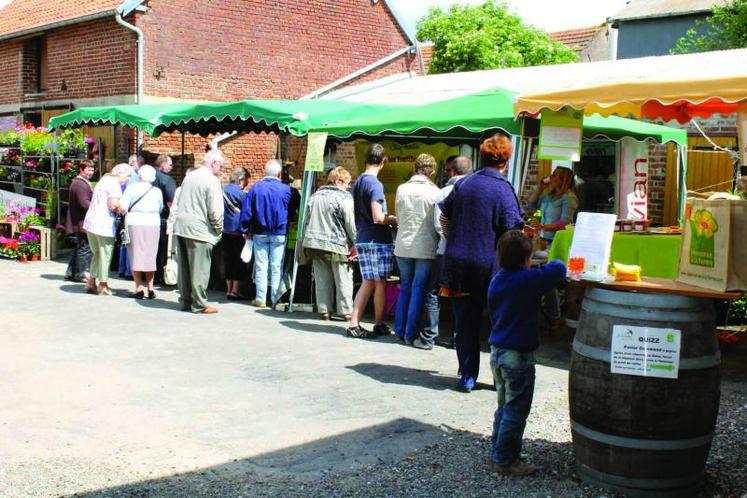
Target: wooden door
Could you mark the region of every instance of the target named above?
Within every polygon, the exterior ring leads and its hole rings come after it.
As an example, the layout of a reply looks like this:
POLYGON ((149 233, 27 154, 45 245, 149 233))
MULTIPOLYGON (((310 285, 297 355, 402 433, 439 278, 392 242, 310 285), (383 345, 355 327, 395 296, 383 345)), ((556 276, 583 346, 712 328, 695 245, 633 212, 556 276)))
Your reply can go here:
MULTIPOLYGON (((704 137, 689 137, 688 143, 686 188, 689 192, 730 191, 732 188, 732 183, 734 176, 734 162, 731 154, 723 151, 714 150, 711 144, 704 137)), ((670 145, 667 154, 667 173, 665 185, 664 225, 674 225, 678 223, 676 173, 677 169, 676 158, 676 148, 670 145)), ((712 137, 713 142, 722 147, 736 149, 737 137, 712 137)))

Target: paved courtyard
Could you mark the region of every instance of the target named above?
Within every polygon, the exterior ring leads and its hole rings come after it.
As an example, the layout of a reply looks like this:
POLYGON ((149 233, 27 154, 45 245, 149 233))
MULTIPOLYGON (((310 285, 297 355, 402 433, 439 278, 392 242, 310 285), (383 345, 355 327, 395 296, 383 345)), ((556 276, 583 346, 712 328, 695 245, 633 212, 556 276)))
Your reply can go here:
MULTIPOLYGON (((402 346, 392 339, 364 340, 344 338, 342 323, 318 321, 312 314, 259 311, 245 304, 224 302, 219 293, 211 295, 220 305, 220 314, 208 317, 178 311, 176 292, 163 289, 155 301, 129 299, 132 283, 113 279, 114 297, 85 295, 82 285, 63 281, 64 264, 57 262, 22 264, 0 259, 0 380, 0 496, 287 496, 340 495, 381 496, 576 495, 595 494, 574 480, 567 414, 567 350, 557 344, 542 348, 534 406, 527 431, 529 459, 544 468, 539 477, 521 481, 501 481, 489 475, 484 459, 495 405, 487 354, 483 354, 479 389, 467 396, 452 389, 456 380, 455 353, 442 347, 426 352, 402 346)), ((744 372, 736 367, 735 378, 725 385, 727 410, 733 403, 740 423, 745 424, 744 372)), ((747 463, 742 455, 725 457, 721 465, 736 466, 747 463)), ((743 470, 727 488, 737 491, 747 480, 743 470)))

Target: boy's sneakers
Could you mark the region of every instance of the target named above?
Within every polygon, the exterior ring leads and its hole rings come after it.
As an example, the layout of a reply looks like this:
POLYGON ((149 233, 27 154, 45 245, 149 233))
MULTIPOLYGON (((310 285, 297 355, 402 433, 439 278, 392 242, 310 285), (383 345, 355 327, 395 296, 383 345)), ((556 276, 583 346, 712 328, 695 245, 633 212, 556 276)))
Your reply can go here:
POLYGON ((531 475, 537 472, 538 468, 533 466, 526 463, 522 459, 517 459, 510 465, 506 467, 497 466, 495 471, 497 475, 502 476, 526 476, 531 475))

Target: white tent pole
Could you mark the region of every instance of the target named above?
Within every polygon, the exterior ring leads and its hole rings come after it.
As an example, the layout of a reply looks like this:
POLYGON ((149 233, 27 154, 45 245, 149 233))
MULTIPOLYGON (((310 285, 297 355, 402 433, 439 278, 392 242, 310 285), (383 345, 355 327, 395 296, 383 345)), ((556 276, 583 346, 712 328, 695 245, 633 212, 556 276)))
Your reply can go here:
POLYGON ((678 191, 678 218, 681 225, 684 221, 684 217, 687 193, 687 185, 686 181, 687 177, 687 145, 678 145, 677 147, 678 161, 678 177, 677 181, 678 191))
POLYGON ((300 204, 299 208, 298 223, 296 242, 293 258, 293 265, 290 289, 289 304, 288 311, 293 311, 293 306, 295 294, 295 288, 298 270, 298 256, 301 246, 305 221, 306 208, 316 176, 316 172, 305 171, 303 181, 300 204))

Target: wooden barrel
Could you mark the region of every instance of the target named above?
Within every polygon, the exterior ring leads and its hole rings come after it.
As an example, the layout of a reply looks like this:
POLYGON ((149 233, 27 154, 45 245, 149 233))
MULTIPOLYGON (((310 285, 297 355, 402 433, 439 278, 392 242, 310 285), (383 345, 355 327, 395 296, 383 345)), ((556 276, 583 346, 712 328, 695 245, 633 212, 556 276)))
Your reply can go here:
POLYGON ((563 313, 566 325, 569 329, 576 329, 578 325, 584 293, 584 286, 575 284, 567 284, 564 290, 563 309, 563 313))
POLYGON ((718 412, 720 389, 720 356, 715 333, 715 314, 712 302, 706 299, 660 294, 615 291, 589 287, 585 294, 579 324, 573 344, 569 382, 570 419, 578 474, 582 480, 630 495, 647 496, 681 496, 696 492, 703 480, 705 463, 708 455, 718 412), (622 325, 681 330, 679 368, 676 379, 611 373, 611 343, 614 325, 622 325))

